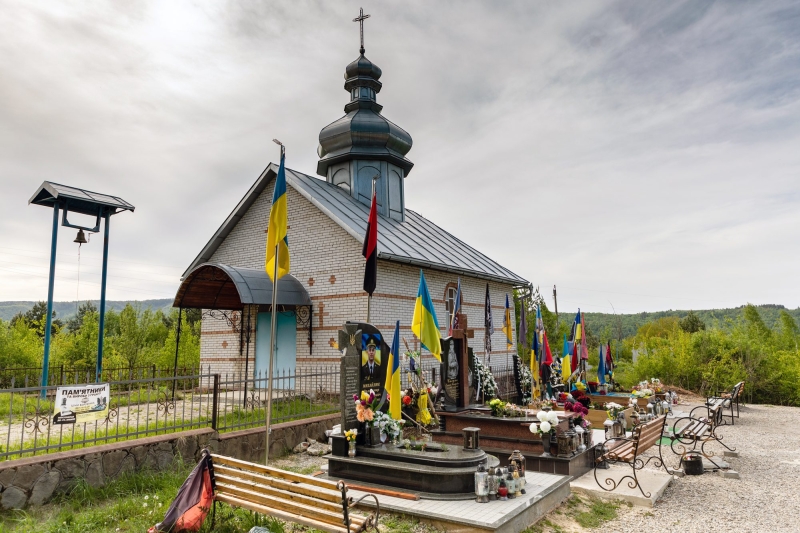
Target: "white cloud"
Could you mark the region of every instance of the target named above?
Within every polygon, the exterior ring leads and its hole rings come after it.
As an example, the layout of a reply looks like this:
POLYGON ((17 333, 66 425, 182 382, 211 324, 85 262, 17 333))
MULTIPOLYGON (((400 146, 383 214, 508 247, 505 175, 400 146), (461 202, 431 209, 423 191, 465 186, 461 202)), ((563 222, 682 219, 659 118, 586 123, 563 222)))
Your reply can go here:
MULTIPOLYGON (((800 289, 788 281, 798 268, 800 124, 797 4, 790 2, 762 4, 676 2, 667 4, 573 2, 560 4, 467 2, 449 3, 373 3, 365 29, 367 55, 384 70, 383 113, 412 134, 415 167, 406 183, 407 204, 549 292, 555 283, 567 309, 634 311, 740 305, 746 301, 800 306, 800 289)), ((287 143, 289 167, 314 174, 318 130, 343 114, 343 68, 357 55, 357 3, 299 2, 242 3, 138 2, 128 6, 45 4, 0 0, 0 285, 0 300, 45 298, 51 216, 25 201, 45 178, 118 195, 138 206, 136 212, 112 219, 110 298, 171 297, 183 270, 277 151, 270 141, 275 136, 287 143)), ((62 228, 56 299, 74 299, 77 251, 62 228)), ((99 293, 99 239, 84 248, 81 296, 99 293)))

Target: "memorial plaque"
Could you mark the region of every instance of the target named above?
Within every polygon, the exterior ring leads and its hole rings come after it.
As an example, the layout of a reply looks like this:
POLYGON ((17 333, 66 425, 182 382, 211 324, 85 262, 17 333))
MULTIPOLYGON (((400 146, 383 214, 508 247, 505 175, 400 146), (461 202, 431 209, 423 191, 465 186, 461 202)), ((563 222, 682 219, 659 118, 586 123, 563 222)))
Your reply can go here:
POLYGON ((340 364, 340 403, 342 432, 359 427, 359 423, 356 417, 356 411, 353 396, 360 393, 360 381, 362 333, 357 324, 346 324, 343 329, 338 331, 339 341, 338 345, 342 352, 340 364))
POLYGON ((455 411, 460 407, 462 402, 460 381, 461 369, 461 364, 459 355, 461 347, 461 340, 448 337, 441 340, 442 367, 441 372, 441 378, 443 386, 443 392, 442 405, 444 410, 451 412, 455 411))

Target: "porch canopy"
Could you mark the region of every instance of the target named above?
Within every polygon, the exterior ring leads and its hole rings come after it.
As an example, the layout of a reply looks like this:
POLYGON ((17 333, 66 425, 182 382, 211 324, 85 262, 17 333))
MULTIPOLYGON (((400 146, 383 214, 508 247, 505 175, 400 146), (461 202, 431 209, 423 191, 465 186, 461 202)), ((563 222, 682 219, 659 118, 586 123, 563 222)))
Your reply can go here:
MULTIPOLYGON (((194 268, 183 280, 174 299, 173 307, 184 308, 195 308, 221 310, 242 310, 245 305, 259 305, 272 306, 272 282, 264 269, 252 269, 236 267, 219 263, 204 263, 194 268)), ((311 298, 301 283, 291 275, 287 274, 278 280, 277 304, 285 308, 294 308, 311 305, 311 298)))

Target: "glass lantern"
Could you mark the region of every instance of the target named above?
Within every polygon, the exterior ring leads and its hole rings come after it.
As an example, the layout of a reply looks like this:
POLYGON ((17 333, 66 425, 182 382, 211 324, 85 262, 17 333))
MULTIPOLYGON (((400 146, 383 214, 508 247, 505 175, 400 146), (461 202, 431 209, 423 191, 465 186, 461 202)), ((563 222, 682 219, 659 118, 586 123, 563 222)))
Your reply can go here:
POLYGON ((475 486, 476 502, 481 503, 488 503, 489 499, 489 487, 488 474, 483 463, 481 463, 475 473, 475 486))
POLYGON ((522 493, 522 480, 519 476, 519 470, 515 467, 512 471, 512 475, 514 480, 515 486, 515 497, 521 497, 522 493))
POLYGON ((508 498, 511 499, 515 498, 516 490, 516 485, 514 477, 509 468, 509 472, 506 476, 505 482, 508 489, 508 498))
POLYGON ((490 500, 497 500, 497 491, 499 483, 499 477, 497 473, 499 469, 495 467, 490 467, 488 470, 489 496, 490 500))
POLYGON ((557 456, 563 458, 571 456, 571 437, 565 431, 557 435, 558 449, 557 456))
POLYGON ((524 455, 518 450, 514 450, 509 459, 509 463, 514 462, 520 471, 520 477, 524 477, 526 470, 526 459, 524 455))
POLYGON ((578 453, 582 453, 586 450, 586 446, 584 443, 584 435, 586 430, 578 424, 575 427, 575 431, 577 435, 578 445, 577 449, 578 453))

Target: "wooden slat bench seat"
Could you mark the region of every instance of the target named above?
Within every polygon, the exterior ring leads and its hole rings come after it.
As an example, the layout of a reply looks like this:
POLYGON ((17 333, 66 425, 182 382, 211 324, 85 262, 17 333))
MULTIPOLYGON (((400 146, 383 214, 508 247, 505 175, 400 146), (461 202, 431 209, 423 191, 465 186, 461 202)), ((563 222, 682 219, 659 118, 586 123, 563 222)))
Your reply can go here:
POLYGON ((594 468, 595 479, 602 490, 613 491, 626 478, 630 479, 629 487, 638 489, 647 498, 651 497, 650 493, 645 493, 638 481, 637 472, 646 466, 650 461, 654 461, 654 465, 659 468, 663 467, 669 472, 662 458, 660 443, 666 422, 666 414, 648 422, 634 427, 630 437, 622 438, 622 437, 607 439, 603 445, 603 453, 596 458, 594 468), (624 476, 617 480, 606 478, 602 484, 598 478, 598 466, 605 462, 612 463, 621 463, 630 464, 633 474, 624 476), (657 446, 659 451, 658 456, 652 456, 646 459, 642 459, 641 455, 654 446, 657 446))
POLYGON ((729 419, 732 426, 735 418, 739 418, 740 399, 744 389, 745 382, 741 381, 735 385, 729 392, 718 392, 706 398, 706 406, 710 407, 722 405, 724 409, 729 410, 730 414, 723 414, 723 423, 727 423, 724 419, 729 419))
POLYGON ((670 447, 675 454, 682 456, 690 452, 698 452, 719 468, 720 464, 713 460, 715 455, 713 451, 706 451, 705 446, 709 443, 718 443, 730 451, 736 451, 722 442, 722 437, 718 432, 719 426, 723 424, 723 410, 727 408, 723 403, 715 402, 693 409, 687 417, 678 418, 674 423, 672 429, 672 441, 670 447), (707 416, 701 417, 703 410, 707 416))
POLYGON ((376 526, 379 513, 379 505, 376 495, 368 494, 356 501, 347 496, 348 486, 341 481, 335 482, 295 473, 215 454, 211 454, 215 483, 215 503, 220 502, 332 533, 360 533, 376 526), (375 498, 376 512, 366 516, 355 515, 351 511, 365 497, 375 498))

